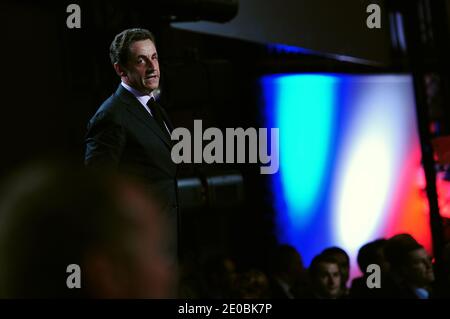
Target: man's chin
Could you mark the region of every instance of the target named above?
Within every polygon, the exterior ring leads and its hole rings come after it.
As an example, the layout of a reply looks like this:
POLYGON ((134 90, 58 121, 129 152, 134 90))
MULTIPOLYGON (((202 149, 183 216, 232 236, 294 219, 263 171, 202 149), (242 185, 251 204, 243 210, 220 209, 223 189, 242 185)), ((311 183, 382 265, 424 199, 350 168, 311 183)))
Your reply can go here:
POLYGON ((144 89, 149 93, 158 88, 158 85, 146 85, 145 84, 144 89))
POLYGON ((158 87, 148 86, 142 86, 136 90, 140 91, 141 93, 148 94, 149 94, 157 88, 158 87))

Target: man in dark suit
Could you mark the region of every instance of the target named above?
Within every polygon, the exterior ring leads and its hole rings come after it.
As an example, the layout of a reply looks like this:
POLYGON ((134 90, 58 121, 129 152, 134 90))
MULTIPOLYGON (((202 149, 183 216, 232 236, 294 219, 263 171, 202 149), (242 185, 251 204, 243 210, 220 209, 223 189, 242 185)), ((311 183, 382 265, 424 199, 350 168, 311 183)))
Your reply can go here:
POLYGON ((167 248, 176 266, 177 254, 177 201, 176 166, 171 158, 171 144, 170 133, 173 128, 166 113, 156 101, 154 93, 159 87, 160 72, 157 52, 153 35, 146 29, 129 29, 122 32, 115 37, 110 47, 110 58, 116 73, 120 76, 121 81, 116 92, 103 103, 89 122, 86 138, 86 146, 85 161, 86 165, 98 167, 104 169, 112 169, 135 178, 148 187, 153 193, 157 193, 162 201, 165 214, 172 236, 167 248))

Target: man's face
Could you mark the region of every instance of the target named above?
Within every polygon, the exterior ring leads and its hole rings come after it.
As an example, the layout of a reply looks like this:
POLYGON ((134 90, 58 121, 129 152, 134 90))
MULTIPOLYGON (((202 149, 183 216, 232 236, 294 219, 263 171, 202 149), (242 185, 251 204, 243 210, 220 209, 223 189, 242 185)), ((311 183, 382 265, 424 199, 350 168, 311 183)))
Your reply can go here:
POLYGON ((125 73, 125 76, 121 75, 124 82, 140 92, 148 94, 159 87, 160 72, 157 52, 154 44, 151 40, 147 39, 134 42, 130 45, 129 52, 129 58, 127 64, 122 68, 125 73))
POLYGON ((316 284, 320 294, 326 298, 336 298, 340 296, 341 290, 341 275, 339 267, 336 263, 325 263, 323 262, 318 265, 317 279, 316 284))
POLYGON ((408 281, 412 284, 418 287, 424 287, 432 283, 435 279, 430 256, 428 254, 425 249, 421 248, 410 252, 408 255, 409 258, 408 265, 405 270, 408 281))

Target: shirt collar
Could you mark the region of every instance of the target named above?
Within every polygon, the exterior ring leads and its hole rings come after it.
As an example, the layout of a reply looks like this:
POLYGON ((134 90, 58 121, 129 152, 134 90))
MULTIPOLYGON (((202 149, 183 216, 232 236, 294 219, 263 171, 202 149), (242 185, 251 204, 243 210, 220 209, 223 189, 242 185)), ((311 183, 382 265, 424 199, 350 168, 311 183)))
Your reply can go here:
POLYGON ((144 105, 146 105, 149 99, 151 98, 155 99, 153 92, 149 93, 151 94, 146 94, 139 91, 133 88, 127 84, 122 81, 121 84, 121 85, 131 93, 144 105))

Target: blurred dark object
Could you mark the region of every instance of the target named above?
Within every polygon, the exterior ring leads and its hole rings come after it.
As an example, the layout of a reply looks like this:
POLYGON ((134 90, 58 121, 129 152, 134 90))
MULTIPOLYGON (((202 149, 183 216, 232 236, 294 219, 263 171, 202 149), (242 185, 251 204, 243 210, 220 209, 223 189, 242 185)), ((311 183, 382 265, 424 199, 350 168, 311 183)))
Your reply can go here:
POLYGON ((427 0, 418 0, 402 1, 390 1, 391 9, 402 14, 407 51, 406 53, 407 69, 413 76, 419 134, 421 142, 422 160, 425 173, 426 185, 426 193, 428 198, 430 222, 432 236, 433 252, 437 264, 440 264, 442 249, 444 244, 443 225, 440 213, 436 183, 435 156, 433 141, 433 137, 448 135, 450 131, 449 122, 449 115, 447 106, 450 99, 449 91, 450 81, 447 70, 449 69, 450 63, 448 57, 450 53, 448 21, 448 1, 442 0, 431 1, 427 0))
POLYGON ((446 243, 450 243, 450 218, 443 218, 444 237, 444 239, 446 243))
POLYGON ((189 60, 177 63, 169 63, 164 66, 164 76, 161 95, 163 105, 170 109, 194 109, 206 104, 210 107, 212 103, 217 103, 217 101, 226 101, 233 97, 233 92, 230 91, 230 83, 232 83, 234 78, 233 70, 233 66, 229 61, 217 59, 213 60, 207 60, 201 59, 194 54, 189 60))
POLYGON ((262 271, 257 269, 251 269, 239 275, 236 286, 237 286, 237 294, 238 298, 245 299, 265 299, 270 298, 270 290, 269 279, 266 274, 262 271))
POLYGON ((242 203, 244 199, 243 178, 240 174, 236 173, 235 174, 221 175, 210 176, 206 177, 208 194, 209 205, 213 207, 230 207, 242 203))
POLYGON ((300 297, 306 294, 307 286, 307 275, 303 264, 303 260, 300 254, 295 247, 285 244, 278 246, 273 252, 270 261, 270 268, 271 268, 269 280, 271 298, 278 299, 292 299, 300 297))
POLYGON ((230 173, 203 175, 205 176, 178 178, 178 201, 181 210, 193 210, 207 207, 214 208, 222 208, 238 206, 244 202, 244 192, 243 179, 242 175, 236 172, 228 172, 230 173))
POLYGON ((203 207, 206 203, 206 194, 200 178, 196 177, 190 177, 178 179, 178 202, 181 210, 192 209, 198 207, 203 207))
POLYGON ((437 137, 432 140, 433 147, 435 152, 436 161, 437 163, 442 165, 446 164, 450 164, 450 136, 440 136, 442 137, 437 137))
POLYGON ((33 163, 13 173, 1 188, 0 203, 0 298, 169 298, 175 296, 177 271, 175 262, 170 257, 168 239, 171 235, 159 200, 156 194, 136 181, 124 176, 105 174, 97 170, 89 170, 80 165, 56 161, 46 161, 33 163), (77 286, 71 286, 69 265, 78 267, 77 286))
POLYGON ((167 22, 190 22, 203 20, 207 21, 223 23, 230 21, 237 15, 239 6, 238 0, 154 0, 128 4, 132 7, 138 10, 147 10, 151 9, 151 14, 158 17, 167 22))
POLYGON ((162 0, 160 1, 162 8, 168 10, 170 14, 172 22, 191 21, 205 20, 210 21, 223 23, 232 20, 237 14, 239 5, 238 0, 162 0))
POLYGON ((235 296, 235 286, 237 277, 236 264, 235 260, 231 257, 219 252, 213 252, 205 255, 201 266, 202 276, 202 287, 203 285, 202 297, 216 299, 231 298, 235 296))

